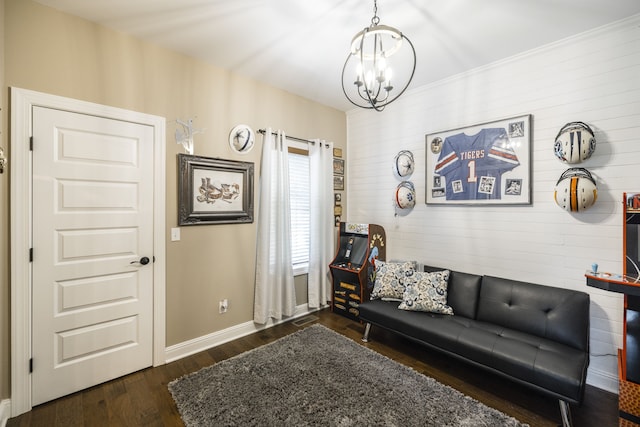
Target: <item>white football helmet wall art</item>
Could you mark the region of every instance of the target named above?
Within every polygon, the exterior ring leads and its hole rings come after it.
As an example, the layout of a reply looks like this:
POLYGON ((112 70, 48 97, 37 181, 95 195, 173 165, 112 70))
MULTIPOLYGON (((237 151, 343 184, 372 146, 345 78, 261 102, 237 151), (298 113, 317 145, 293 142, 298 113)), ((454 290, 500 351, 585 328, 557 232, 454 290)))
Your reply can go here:
POLYGON ((408 150, 400 150, 394 159, 393 166, 394 174, 396 177, 404 180, 398 184, 394 193, 394 198, 395 216, 397 217, 399 213, 398 209, 404 211, 404 215, 408 214, 416 204, 416 196, 414 184, 410 181, 406 180, 415 170, 415 160, 412 152, 408 150))
POLYGON ((402 181, 397 187, 395 193, 395 202, 397 207, 401 209, 409 209, 415 206, 416 199, 415 188, 413 184, 409 181, 402 181))
POLYGON ((412 152, 408 150, 402 150, 395 156, 394 163, 394 173, 399 177, 405 177, 410 176, 413 172, 415 168, 415 164, 414 157, 412 152))
POLYGON ((241 154, 245 154, 251 151, 254 146, 255 142, 255 134, 253 130, 250 126, 244 124, 240 124, 231 129, 229 136, 229 144, 232 150, 237 153, 241 154))
POLYGON ((577 164, 590 158, 595 150, 596 146, 596 142, 593 130, 586 124, 579 121, 566 123, 560 130, 555 139, 554 150, 556 157, 564 163, 569 164, 577 164))
POLYGON ((563 172, 556 185, 554 193, 555 202, 563 209, 569 212, 581 212, 592 206, 597 201, 597 188, 595 180, 589 171, 583 168, 571 168, 563 172))

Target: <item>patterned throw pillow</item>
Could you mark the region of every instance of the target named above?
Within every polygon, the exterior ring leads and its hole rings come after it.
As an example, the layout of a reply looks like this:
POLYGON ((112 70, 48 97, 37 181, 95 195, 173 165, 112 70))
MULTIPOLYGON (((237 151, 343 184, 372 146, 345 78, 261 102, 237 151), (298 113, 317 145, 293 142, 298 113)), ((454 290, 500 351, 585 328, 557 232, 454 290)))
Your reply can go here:
POLYGON ((404 278, 408 275, 415 273, 413 262, 394 263, 375 260, 376 270, 376 275, 373 289, 370 298, 375 299, 391 300, 402 301, 404 290, 405 292, 404 278))
POLYGON ((446 270, 430 273, 414 272, 408 275, 403 279, 406 286, 403 296, 402 303, 397 308, 410 311, 421 311, 453 315, 453 309, 447 305, 447 297, 448 279, 450 274, 450 270, 446 270))

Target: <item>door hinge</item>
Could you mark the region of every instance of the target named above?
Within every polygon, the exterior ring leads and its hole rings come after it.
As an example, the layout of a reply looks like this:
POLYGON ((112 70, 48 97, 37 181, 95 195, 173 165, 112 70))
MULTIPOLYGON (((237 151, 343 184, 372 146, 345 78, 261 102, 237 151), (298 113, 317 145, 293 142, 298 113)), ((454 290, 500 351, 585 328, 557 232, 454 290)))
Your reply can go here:
POLYGON ((33 373, 33 358, 30 358, 29 363, 29 373, 33 373))
POLYGON ((31 136, 30 139, 29 143, 29 147, 30 151, 33 151, 33 136, 31 136))
POLYGON ((30 248, 29 251, 29 262, 33 262, 33 248, 30 248))

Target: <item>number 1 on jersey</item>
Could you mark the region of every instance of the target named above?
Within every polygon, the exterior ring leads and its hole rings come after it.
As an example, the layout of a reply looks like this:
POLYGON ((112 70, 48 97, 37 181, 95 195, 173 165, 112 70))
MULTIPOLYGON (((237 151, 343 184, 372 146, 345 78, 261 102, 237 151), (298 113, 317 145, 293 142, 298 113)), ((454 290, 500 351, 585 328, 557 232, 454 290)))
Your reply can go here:
POLYGON ((473 182, 477 182, 477 178, 475 168, 475 160, 471 160, 468 162, 469 174, 467 180, 467 182, 471 183, 473 182))

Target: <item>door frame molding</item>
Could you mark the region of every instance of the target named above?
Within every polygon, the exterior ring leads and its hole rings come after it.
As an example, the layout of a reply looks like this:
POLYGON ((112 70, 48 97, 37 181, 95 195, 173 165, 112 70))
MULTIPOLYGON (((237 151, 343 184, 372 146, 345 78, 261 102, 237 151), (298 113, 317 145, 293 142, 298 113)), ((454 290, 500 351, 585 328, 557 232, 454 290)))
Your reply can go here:
POLYGON ((165 304, 166 299, 165 246, 166 142, 165 138, 166 120, 162 117, 127 110, 19 88, 11 87, 11 136, 11 196, 10 200, 11 268, 11 417, 30 411, 32 407, 31 390, 31 375, 29 371, 29 360, 31 356, 32 321, 31 302, 32 273, 29 258, 29 250, 32 246, 32 154, 29 148, 29 143, 32 133, 33 107, 38 106, 148 125, 154 127, 154 223, 153 227, 155 260, 153 267, 153 367, 166 363, 165 342, 166 319, 165 304))

